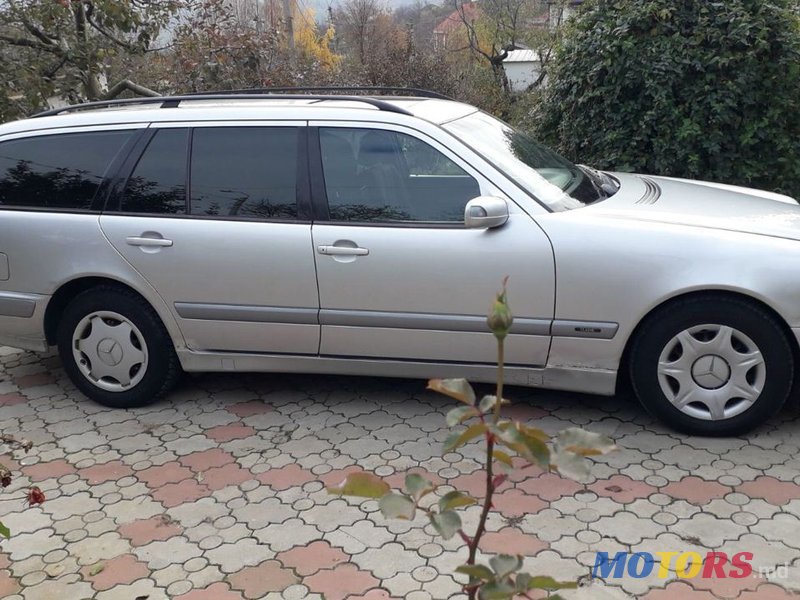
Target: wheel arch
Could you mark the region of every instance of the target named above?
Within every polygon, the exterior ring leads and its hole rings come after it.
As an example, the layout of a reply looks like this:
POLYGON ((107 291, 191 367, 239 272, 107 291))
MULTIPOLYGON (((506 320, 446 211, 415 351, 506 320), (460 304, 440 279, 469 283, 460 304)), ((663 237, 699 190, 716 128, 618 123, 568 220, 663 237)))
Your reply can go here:
MULTIPOLYGON (((646 324, 661 311, 671 305, 688 299, 701 298, 722 298, 742 300, 759 308, 773 317, 780 326, 787 338, 792 351, 795 364, 800 360, 800 345, 787 322, 772 306, 760 299, 743 291, 722 289, 706 289, 689 291, 673 296, 652 307, 638 322, 627 339, 624 347, 617 373, 617 390, 628 388, 630 383, 629 368, 630 355, 633 344, 646 324)), ((800 373, 797 373, 796 378, 800 378, 800 373)))
POLYGON ((144 295, 140 291, 128 284, 113 278, 92 275, 78 277, 62 283, 53 294, 47 304, 44 317, 44 331, 48 344, 52 345, 56 344, 56 334, 60 320, 68 304, 79 294, 87 290, 100 286, 115 287, 136 294, 153 309, 166 327, 163 317, 157 307, 144 295))

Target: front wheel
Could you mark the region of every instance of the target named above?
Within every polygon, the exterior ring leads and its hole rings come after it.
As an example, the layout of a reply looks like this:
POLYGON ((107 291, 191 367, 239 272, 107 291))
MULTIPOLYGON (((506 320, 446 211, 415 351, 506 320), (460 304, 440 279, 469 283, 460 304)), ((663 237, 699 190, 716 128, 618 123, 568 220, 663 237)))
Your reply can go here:
POLYGON ((785 402, 792 388, 794 369, 792 349, 781 325, 766 311, 744 300, 720 297, 706 297, 678 301, 653 314, 643 326, 632 346, 630 366, 634 389, 640 401, 649 411, 675 429, 691 434, 713 436, 737 435, 749 431, 777 412, 785 402))
POLYGON ((152 402, 171 388, 177 380, 180 368, 170 337, 159 317, 146 301, 131 291, 109 286, 103 286, 85 291, 76 296, 66 308, 59 324, 57 335, 58 349, 66 371, 77 388, 90 398, 106 406, 124 408, 143 406, 152 402))

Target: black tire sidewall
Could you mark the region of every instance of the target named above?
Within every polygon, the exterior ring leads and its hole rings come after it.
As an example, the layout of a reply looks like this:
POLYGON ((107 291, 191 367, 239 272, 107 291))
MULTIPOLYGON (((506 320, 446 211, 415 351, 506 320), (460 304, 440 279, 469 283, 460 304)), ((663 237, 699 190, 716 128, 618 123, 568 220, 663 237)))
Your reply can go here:
POLYGON ((694 435, 722 436, 743 434, 757 426, 776 413, 784 404, 792 388, 794 375, 793 353, 788 340, 779 323, 767 312, 746 302, 728 299, 698 299, 672 305, 652 316, 644 326, 634 344, 630 360, 631 380, 638 399, 650 413, 677 430, 694 435), (667 343, 681 331, 703 324, 728 325, 740 331, 751 339, 761 351, 766 367, 766 378, 764 389, 751 407, 735 417, 718 421, 702 420, 687 415, 672 405, 662 391, 658 381, 657 366, 660 355, 667 343))
POLYGON ((66 308, 58 325, 57 338, 58 350, 66 372, 78 389, 88 397, 103 405, 115 408, 131 408, 151 404, 161 395, 170 376, 170 369, 175 359, 172 342, 158 316, 144 301, 132 294, 112 289, 98 289, 81 292, 66 308), (148 350, 148 362, 145 373, 140 382, 130 389, 122 392, 113 392, 101 389, 87 379, 76 364, 72 349, 73 334, 80 321, 87 315, 97 311, 109 311, 116 312, 132 322, 141 332, 148 350))

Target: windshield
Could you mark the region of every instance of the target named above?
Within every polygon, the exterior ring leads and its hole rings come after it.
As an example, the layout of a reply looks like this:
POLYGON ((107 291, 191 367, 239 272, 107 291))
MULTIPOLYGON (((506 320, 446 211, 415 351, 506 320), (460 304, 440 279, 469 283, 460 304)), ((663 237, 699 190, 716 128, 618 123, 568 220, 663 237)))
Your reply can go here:
POLYGON ((553 211, 562 211, 580 207, 607 198, 616 191, 616 186, 608 176, 588 168, 576 166, 536 141, 528 134, 515 130, 507 124, 485 113, 479 111, 445 124, 445 128, 478 152, 517 183, 532 196, 553 211))

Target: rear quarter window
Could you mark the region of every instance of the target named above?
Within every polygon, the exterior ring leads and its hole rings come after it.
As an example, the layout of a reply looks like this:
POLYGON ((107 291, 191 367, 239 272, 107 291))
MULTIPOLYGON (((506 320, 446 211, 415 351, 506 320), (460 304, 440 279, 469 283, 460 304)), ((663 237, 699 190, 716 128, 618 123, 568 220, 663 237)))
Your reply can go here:
POLYGON ((104 132, 86 132, 40 136, 11 140, 0 143, 0 207, 23 207, 41 209, 70 209, 91 210, 93 200, 111 162, 129 138, 133 132, 116 130, 104 132))
POLYGON ((259 219, 297 219, 297 191, 298 127, 212 127, 195 129, 193 135, 190 184, 190 213, 199 216, 232 217, 259 219))
POLYGON ((154 214, 186 214, 186 187, 189 128, 179 129, 162 129, 156 132, 137 164, 128 180, 123 196, 121 208, 123 212, 154 214))

